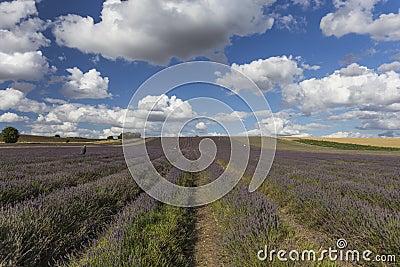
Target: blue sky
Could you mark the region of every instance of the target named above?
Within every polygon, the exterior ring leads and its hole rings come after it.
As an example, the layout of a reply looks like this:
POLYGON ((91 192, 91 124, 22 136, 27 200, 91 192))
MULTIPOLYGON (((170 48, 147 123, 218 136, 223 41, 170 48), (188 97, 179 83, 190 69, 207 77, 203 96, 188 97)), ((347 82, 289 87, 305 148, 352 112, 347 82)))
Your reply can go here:
MULTIPOLYGON (((41 1, 0 1, 0 128, 11 125, 28 134, 97 137, 117 136, 122 130, 125 115, 129 102, 142 83, 161 70, 177 64, 197 60, 214 61, 226 64, 246 75, 257 84, 270 105, 273 115, 265 111, 257 124, 253 117, 232 94, 216 86, 204 84, 185 85, 164 96, 154 95, 161 88, 147 88, 139 102, 134 103, 135 114, 150 114, 157 108, 157 121, 148 121, 151 135, 159 133, 165 118, 170 117, 173 121, 166 134, 174 135, 189 120, 182 134, 224 134, 223 128, 214 121, 226 125, 240 119, 246 127, 245 132, 234 127, 236 134, 264 134, 347 137, 400 137, 400 2, 396 0, 345 0, 244 0, 181 1, 176 0, 80 1, 75 0, 41 1), (217 99, 230 105, 234 113, 205 104, 191 102, 191 98, 200 96, 217 99), (210 118, 195 119, 197 115, 210 118)), ((225 76, 220 79, 224 86, 244 92, 233 76, 225 76)), ((131 130, 143 131, 146 119, 139 116, 132 119, 131 130)), ((162 88, 165 92, 172 88, 162 88)))

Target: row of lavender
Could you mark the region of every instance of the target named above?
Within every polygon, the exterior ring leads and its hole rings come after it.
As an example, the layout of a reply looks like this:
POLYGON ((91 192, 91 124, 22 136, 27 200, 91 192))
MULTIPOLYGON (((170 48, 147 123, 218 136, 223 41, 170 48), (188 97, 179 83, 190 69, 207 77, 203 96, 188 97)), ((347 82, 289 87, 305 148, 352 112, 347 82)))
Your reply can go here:
MULTIPOLYGON (((263 185, 255 194, 248 194, 246 186, 240 185, 231 193, 216 204, 218 217, 225 230, 223 248, 231 258, 228 262, 233 266, 262 265, 254 256, 254 249, 261 246, 264 241, 267 245, 281 243, 276 247, 281 247, 293 242, 306 248, 315 248, 315 245, 332 246, 337 239, 344 238, 349 242, 349 248, 358 249, 368 249, 381 254, 397 254, 400 250, 400 160, 396 155, 320 153, 283 150, 278 151, 271 171, 263 185), (295 241, 298 237, 293 236, 293 228, 289 220, 289 225, 276 223, 281 227, 270 227, 268 213, 276 219, 271 222, 282 222, 275 216, 278 209, 284 217, 294 218, 299 223, 314 232, 320 244, 295 241), (251 213, 264 205, 268 211, 264 213, 260 208, 257 212, 251 213), (257 228, 265 222, 264 229, 257 228), (249 207, 257 203, 256 208, 249 207), (328 237, 329 243, 324 243, 328 237), (277 241, 271 243, 271 238, 277 241), (286 235, 286 240, 282 242, 286 235)), ((246 174, 249 180, 256 166, 260 151, 258 147, 252 147, 246 174)), ((219 149, 217 155, 222 163, 229 162, 229 149, 219 149)), ((227 147, 229 140, 225 138, 213 138, 221 147, 227 147)), ((328 266, 335 263, 324 262, 328 266)), ((274 266, 280 264, 275 261, 274 266)))
MULTIPOLYGON (((234 266, 266 266, 267 263, 260 261, 257 256, 257 251, 266 247, 270 250, 277 247, 288 237, 289 231, 277 214, 277 206, 266 198, 266 196, 258 192, 253 193, 249 193, 244 183, 240 182, 234 189, 223 198, 217 201, 212 204, 216 220, 222 233, 222 240, 217 240, 218 244, 222 251, 220 260, 221 265, 234 266)), ((224 172, 224 168, 220 164, 214 163, 205 172, 209 172, 209 179, 212 180, 219 176, 224 172)), ((220 149, 224 145, 220 145, 220 149)))
MULTIPOLYGON (((49 147, 50 153, 44 153, 42 149, 18 150, 8 151, 9 155, 15 159, 22 152, 30 152, 31 161, 26 155, 21 155, 21 164, 15 163, 11 164, 5 163, 1 170, 9 172, 17 172, 20 166, 23 170, 23 177, 13 177, 13 179, 2 179, 0 186, 1 205, 0 210, 0 266, 34 266, 52 264, 74 251, 78 251, 92 240, 102 233, 112 218, 116 214, 129 202, 133 201, 140 193, 139 189, 126 168, 121 148, 112 147, 95 149, 91 148, 85 156, 79 156, 69 148, 59 148, 58 152, 49 147), (37 162, 34 158, 40 158, 42 162, 37 162)), ((155 150, 148 155, 155 160, 162 154, 155 150)))
POLYGON ((111 216, 117 212, 129 201, 135 198, 140 191, 129 175, 127 171, 104 177, 96 181, 87 183, 74 187, 59 189, 47 195, 41 195, 35 198, 18 203, 14 205, 8 204, 2 206, 0 210, 0 263, 6 266, 32 266, 43 265, 82 245, 96 235, 99 230, 109 221, 111 216))
POLYGON ((333 241, 342 238, 347 240, 350 248, 359 249, 368 249, 381 254, 397 254, 400 250, 400 162, 398 156, 390 155, 341 154, 288 151, 278 151, 273 167, 260 191, 275 201, 302 224, 325 235, 333 241))
MULTIPOLYGON (((86 249, 81 256, 69 257, 58 263, 67 266, 188 266, 192 264, 190 247, 193 242, 191 229, 194 223, 193 210, 166 205, 156 201, 143 192, 137 199, 125 207, 123 211, 116 215, 103 234, 93 241, 91 246, 86 249)), ((162 156, 152 161, 154 166, 168 181, 184 186, 193 186, 195 175, 190 173, 185 173, 171 165, 164 156, 162 156)), ((180 145, 185 156, 191 159, 196 159, 196 148, 199 141, 188 139, 183 139, 180 145)), ((155 140, 147 150, 151 151, 160 145, 159 140, 155 140)))
MULTIPOLYGON (((90 147, 87 154, 83 156, 77 154, 78 148, 65 147, 33 148, 27 149, 23 148, 15 150, 7 150, 8 155, 17 161, 12 163, 3 162, 0 171, 0 205, 9 203, 13 203, 34 197, 43 194, 47 194, 56 189, 75 186, 99 179, 99 178, 119 172, 126 168, 126 164, 124 158, 121 147, 107 146, 109 147, 90 147), (40 158, 40 162, 35 161, 40 158), (19 154, 20 159, 17 159, 19 154)), ((163 155, 156 143, 155 145, 149 145, 149 156, 154 160, 163 155)), ((133 156, 140 158, 145 156, 137 154, 133 156)))
MULTIPOLYGON (((67 257, 65 261, 58 262, 65 266, 97 266, 101 267, 124 266, 191 266, 190 249, 188 248, 192 242, 191 240, 193 221, 193 210, 175 207, 158 202, 143 192, 135 201, 126 206, 122 212, 117 215, 107 228, 102 235, 93 241, 91 246, 79 256, 72 257, 67 257)), ((186 177, 182 172, 173 167, 168 174, 168 179, 179 184, 179 180, 189 182, 193 181, 190 177, 186 177)))
MULTIPOLYGON (((62 146, 57 146, 37 147, 31 146, 33 147, 26 147, 4 148, 1 149, 0 157, 0 161, 2 164, 2 171, 15 168, 15 166, 19 166, 33 164, 45 165, 49 163, 67 165, 72 162, 79 162, 83 158, 78 156, 80 151, 80 147, 62 146)), ((103 159, 119 157, 124 157, 121 153, 121 149, 117 147, 107 146, 89 146, 87 154, 92 156, 93 159, 103 159)))
MULTIPOLYGON (((86 155, 79 155, 80 147, 49 147, 13 148, 15 149, 2 148, 0 155, 1 168, 0 169, 0 181, 4 181, 17 179, 30 178, 39 175, 47 175, 59 172, 78 172, 85 173, 88 168, 99 167, 103 165, 119 164, 124 163, 124 156, 122 152, 122 148, 118 146, 99 146, 95 147, 88 147, 86 155)), ((149 142, 148 149, 148 156, 152 159, 157 158, 162 156, 162 150, 160 150, 158 142, 149 142)), ((136 153, 132 157, 142 157, 147 155, 136 153)))
MULTIPOLYGON (((246 187, 241 184, 227 196, 214 204, 214 208, 223 233, 223 238, 220 243, 227 264, 233 266, 262 266, 266 264, 256 259, 257 251, 266 245, 269 249, 278 248, 293 241, 293 230, 277 216, 278 210, 282 209, 290 213, 301 223, 318 232, 321 231, 334 241, 339 238, 346 238, 354 249, 366 248, 382 253, 395 253, 399 251, 398 240, 399 233, 398 208, 398 170, 397 158, 381 156, 324 154, 304 152, 283 151, 277 153, 277 160, 266 182, 258 193, 249 194, 246 187)), ((96 244, 103 244, 92 247, 85 258, 87 265, 102 266, 129 265, 148 266, 156 262, 161 266, 179 265, 186 266, 190 262, 181 257, 184 253, 179 253, 182 243, 187 240, 186 236, 172 248, 166 245, 159 247, 174 231, 180 225, 175 214, 164 206, 146 212, 149 216, 137 218, 134 211, 130 220, 117 221, 113 229, 123 229, 122 236, 120 231, 112 231, 96 244), (156 241, 151 244, 163 253, 150 253, 149 244, 145 242, 149 237, 156 241), (146 230, 144 236, 142 230, 148 226, 154 231, 146 230), (175 251, 168 257, 165 251, 175 251)), ((219 159, 225 160, 230 157, 226 139, 217 140, 219 159)), ((217 164, 213 164, 205 172, 211 172, 210 181, 218 176, 224 170, 217 164)), ((185 139, 186 145, 182 148, 193 149, 198 142, 194 139, 185 139)), ((251 157, 256 160, 260 151, 253 149, 251 157)), ((250 161, 247 174, 251 173, 255 165, 250 161)), ((172 168, 171 173, 178 170, 172 168)), ((158 165, 163 166, 163 160, 158 165)), ((327 262, 328 266, 335 264, 327 262)), ((178 218, 187 218, 187 215, 178 218)))
MULTIPOLYGON (((35 266, 70 261, 72 266, 187 266, 191 265, 190 252, 190 228, 193 224, 193 212, 189 209, 182 209, 160 204, 141 193, 127 171, 114 170, 115 174, 104 177, 101 167, 106 171, 123 162, 121 149, 109 153, 96 153, 91 157, 75 159, 73 155, 63 155, 59 160, 49 159, 47 167, 65 181, 60 183, 55 178, 47 180, 38 178, 52 174, 42 174, 28 178, 3 179, 7 182, 24 185, 23 181, 43 181, 42 186, 50 186, 49 190, 39 193, 28 194, 15 201, 4 201, 0 210, 0 266, 35 266), (64 160, 84 165, 82 173, 72 173, 73 167, 64 173, 52 168, 64 160), (100 171, 92 175, 89 168, 98 163, 100 171)), ((267 180, 258 192, 249 194, 245 186, 241 185, 214 205, 216 216, 222 226, 223 238, 220 244, 228 256, 228 264, 235 266, 254 266, 265 264, 257 260, 257 250, 266 245, 270 248, 279 247, 291 237, 290 231, 277 215, 279 209, 287 210, 301 223, 311 228, 323 232, 332 239, 346 238, 353 247, 370 249, 383 253, 395 253, 399 251, 399 166, 397 157, 382 156, 323 154, 304 152, 278 151, 275 163, 267 180)), ((183 185, 192 186, 197 174, 186 174, 170 166, 163 155, 158 139, 148 144, 148 153, 158 171, 167 176, 168 180, 183 185)), ((186 138, 181 141, 181 149, 188 158, 194 159, 199 155, 198 144, 201 138, 186 138)), ((215 138, 218 149, 218 158, 223 162, 229 159, 229 139, 215 138)), ((211 173, 211 181, 224 170, 215 162, 205 171, 211 173)), ((247 174, 251 174, 260 151, 253 148, 247 174)), ((23 158, 23 165, 43 164, 23 158)), ((12 164, 6 164, 5 169, 12 171, 12 164)), ((19 187, 10 187, 4 193, 19 187)))
POLYGON ((94 181, 101 177, 115 173, 124 169, 124 162, 121 149, 116 147, 109 147, 108 153, 104 153, 103 148, 90 148, 87 156, 77 156, 78 148, 58 148, 51 147, 47 148, 17 148, 1 152, 8 152, 3 154, 2 158, 6 155, 15 160, 11 164, 4 160, 0 169, 0 205, 9 203, 13 203, 43 194, 47 194, 56 189, 67 187, 76 186, 90 181, 94 181), (99 154, 102 150, 104 154, 99 154), (40 162, 35 161, 40 158, 40 162), (30 156, 31 160, 27 160, 30 156))

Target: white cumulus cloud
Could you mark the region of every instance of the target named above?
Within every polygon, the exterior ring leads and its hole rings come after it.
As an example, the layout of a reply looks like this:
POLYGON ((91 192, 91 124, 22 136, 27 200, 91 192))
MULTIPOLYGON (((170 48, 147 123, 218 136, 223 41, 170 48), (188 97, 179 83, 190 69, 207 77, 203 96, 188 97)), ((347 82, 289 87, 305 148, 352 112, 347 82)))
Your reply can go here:
POLYGON ((184 123, 193 118, 197 115, 190 103, 174 96, 169 97, 163 94, 164 95, 156 96, 149 95, 138 101, 137 107, 133 108, 130 108, 126 115, 125 127, 141 132, 143 136, 177 136, 184 125, 184 123), (146 133, 143 133, 144 125, 146 128, 146 133))
POLYGON ((20 24, 13 27, 9 29, 5 29, 0 27, 0 38, 3 42, 0 42, 0 51, 7 53, 11 53, 18 52, 22 53, 37 50, 41 47, 48 46, 50 42, 41 32, 47 28, 48 23, 45 22, 37 18, 33 18, 25 21, 20 24))
POLYGON ((83 128, 79 127, 77 123, 65 122, 61 124, 49 125, 37 123, 30 125, 31 129, 31 134, 36 135, 53 136, 57 134, 63 137, 80 137, 93 138, 97 138, 101 135, 101 131, 91 129, 83 128))
POLYGON ((167 95, 155 96, 150 95, 145 97, 138 102, 138 108, 134 110, 132 114, 135 118, 139 118, 144 120, 156 122, 161 121, 161 122, 168 118, 170 120, 183 120, 191 118, 195 115, 191 105, 187 102, 180 99, 175 96, 168 97, 167 95))
MULTIPOLYGON (((303 70, 298 66, 298 62, 290 56, 282 56, 272 57, 265 59, 260 59, 247 64, 240 65, 235 63, 231 65, 233 69, 241 72, 253 81, 265 92, 273 91, 274 89, 283 87, 293 83, 302 76, 303 70)), ((249 88, 242 88, 248 86, 248 80, 243 78, 243 76, 235 72, 231 72, 224 75, 216 80, 217 83, 227 87, 233 88, 237 90, 247 89, 249 88)))
POLYGON ((114 136, 114 137, 118 136, 123 132, 123 128, 119 127, 110 127, 112 128, 103 129, 103 134, 99 136, 101 137, 99 138, 103 138, 105 139, 109 136, 114 136))
POLYGON ((10 54, 0 52, 0 83, 4 81, 11 80, 40 80, 49 70, 49 66, 45 58, 40 51, 36 51, 32 52, 28 52, 22 53, 17 52, 10 54))
POLYGON ((378 112, 375 117, 363 120, 362 125, 358 128, 365 130, 369 130, 373 129, 378 130, 400 130, 400 112, 378 112))
POLYGON ((368 34, 375 40, 393 41, 400 40, 400 16, 399 12, 386 14, 381 14, 377 16, 373 13, 375 5, 381 0, 350 0, 344 1, 334 0, 334 4, 337 9, 334 13, 329 13, 323 17, 320 23, 320 27, 324 34, 328 36, 333 36, 340 37, 349 33, 364 34, 368 34))
POLYGON ((11 27, 18 23, 23 19, 30 15, 38 13, 37 12, 34 0, 28 1, 16 0, 18 1, 13 1, 9 2, 5 1, 0 4, 0 27, 3 28, 11 27))
POLYGON ((310 8, 308 7, 318 8, 322 4, 324 0, 292 0, 293 3, 302 6, 304 8, 310 8))
POLYGON ((382 64, 378 69, 380 72, 397 71, 400 71, 400 62, 398 61, 394 61, 394 62, 382 64))
POLYGON ((47 28, 49 23, 38 18, 38 13, 36 8, 35 1, 25 0, 17 0, 13 1, 4 1, 0 3, 0 83, 10 80, 40 80, 44 74, 48 73, 50 70, 47 60, 38 48, 48 46, 51 42, 41 33, 47 28))
POLYGON ((368 138, 375 137, 374 135, 370 134, 361 133, 357 132, 351 132, 342 131, 333 133, 323 136, 323 137, 330 138, 368 138))
POLYGON ((379 74, 372 70, 354 63, 346 67, 335 71, 330 75, 319 79, 313 78, 301 81, 300 83, 291 85, 283 88, 282 92, 283 98, 287 103, 296 105, 302 111, 309 114, 316 113, 325 113, 327 109, 341 106, 354 107, 360 106, 365 108, 382 105, 391 105, 395 103, 400 103, 400 74, 395 72, 388 72, 379 74))
POLYGON ((108 77, 101 77, 101 73, 94 69, 89 70, 88 72, 84 73, 76 67, 67 69, 70 74, 71 75, 67 77, 67 81, 62 88, 61 93, 68 97, 72 99, 82 99, 86 98, 95 99, 102 99, 107 98, 112 96, 108 91, 108 87, 109 81, 108 77))
POLYGON ((201 130, 206 130, 207 129, 207 125, 203 122, 200 122, 196 124, 195 127, 196 129, 201 130))
POLYGON ((29 92, 36 88, 36 85, 32 84, 33 83, 19 82, 14 82, 9 86, 12 88, 20 91, 24 93, 28 93, 29 92))
POLYGON ((0 91, 0 110, 14 110, 22 112, 29 112, 38 113, 43 112, 47 110, 46 104, 27 98, 24 93, 18 90, 12 88, 8 88, 0 91))
POLYGON ((25 116, 20 116, 14 113, 7 112, 0 115, 0 122, 5 123, 11 123, 16 122, 25 121, 29 120, 29 118, 25 116))
POLYGON ((100 105, 96 106, 74 103, 67 103, 59 105, 54 105, 48 113, 44 115, 40 114, 37 120, 38 123, 52 125, 50 124, 54 124, 60 125, 66 122, 77 123, 89 123, 95 125, 103 125, 120 126, 122 125, 126 110, 116 107, 111 109, 106 107, 105 105, 100 105))
MULTIPOLYGON (((175 134, 180 131, 181 124, 196 115, 190 104, 174 96, 170 97, 165 95, 157 96, 151 96, 149 95, 140 100, 137 108, 131 110, 126 119, 127 110, 119 107, 108 108, 106 105, 92 105, 76 103, 68 103, 58 99, 46 98, 45 101, 53 105, 47 106, 47 110, 39 114, 37 119, 32 126, 32 133, 54 134, 54 132, 61 133, 68 136, 76 136, 80 133, 96 137, 101 136, 116 135, 120 133, 125 121, 126 129, 134 131, 141 131, 145 125, 149 129, 148 134, 153 133, 156 135, 160 133, 164 122, 167 118, 171 121, 164 130, 169 134, 175 134), (80 124, 90 124, 96 126, 105 126, 110 127, 98 132, 87 132, 87 128, 81 128, 80 124)), ((0 101, 0 109, 2 109, 1 103, 0 101)))
POLYGON ((310 136, 310 130, 329 128, 326 125, 317 123, 310 123, 300 124, 295 121, 299 114, 290 109, 285 109, 278 112, 269 115, 262 119, 258 124, 255 129, 250 130, 244 133, 240 133, 240 135, 254 135, 271 136, 275 135, 280 136, 310 136))
POLYGON ((202 56, 220 60, 224 58, 223 51, 226 46, 230 44, 231 36, 247 36, 255 34, 261 34, 272 27, 274 19, 264 14, 264 9, 274 3, 276 0, 200 0, 196 1, 168 0, 130 0, 126 1, 114 0, 108 0, 104 2, 101 14, 101 21, 96 23, 92 17, 83 17, 71 14, 59 18, 53 30, 58 44, 78 49, 86 53, 100 54, 106 58, 112 59, 123 58, 130 61, 142 60, 161 65, 167 65, 172 58, 177 58, 184 60, 202 56))

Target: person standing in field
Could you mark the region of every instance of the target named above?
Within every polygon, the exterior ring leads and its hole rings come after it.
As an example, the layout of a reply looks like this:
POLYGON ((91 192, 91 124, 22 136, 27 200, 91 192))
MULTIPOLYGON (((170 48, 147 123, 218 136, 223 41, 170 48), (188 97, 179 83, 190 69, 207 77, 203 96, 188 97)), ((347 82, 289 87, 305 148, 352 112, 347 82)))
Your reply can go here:
POLYGON ((86 149, 87 151, 86 145, 85 145, 81 148, 80 155, 85 155, 86 153, 86 149))

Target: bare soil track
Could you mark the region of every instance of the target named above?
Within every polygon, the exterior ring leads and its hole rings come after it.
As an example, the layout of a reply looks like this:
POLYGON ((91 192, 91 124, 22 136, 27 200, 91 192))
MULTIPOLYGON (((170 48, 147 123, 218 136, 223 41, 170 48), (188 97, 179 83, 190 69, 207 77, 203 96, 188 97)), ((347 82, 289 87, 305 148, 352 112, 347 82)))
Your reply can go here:
POLYGON ((327 141, 334 142, 350 144, 365 145, 373 146, 388 147, 400 148, 400 138, 335 138, 315 137, 284 137, 280 139, 286 140, 307 139, 323 141, 327 141))
POLYGON ((225 266, 221 263, 220 256, 221 256, 220 249, 217 243, 221 239, 221 235, 218 228, 219 228, 218 224, 214 217, 212 208, 209 204, 205 206, 196 209, 196 215, 197 217, 195 225, 195 231, 197 238, 194 250, 194 262, 195 266, 203 267, 214 266, 225 266))

